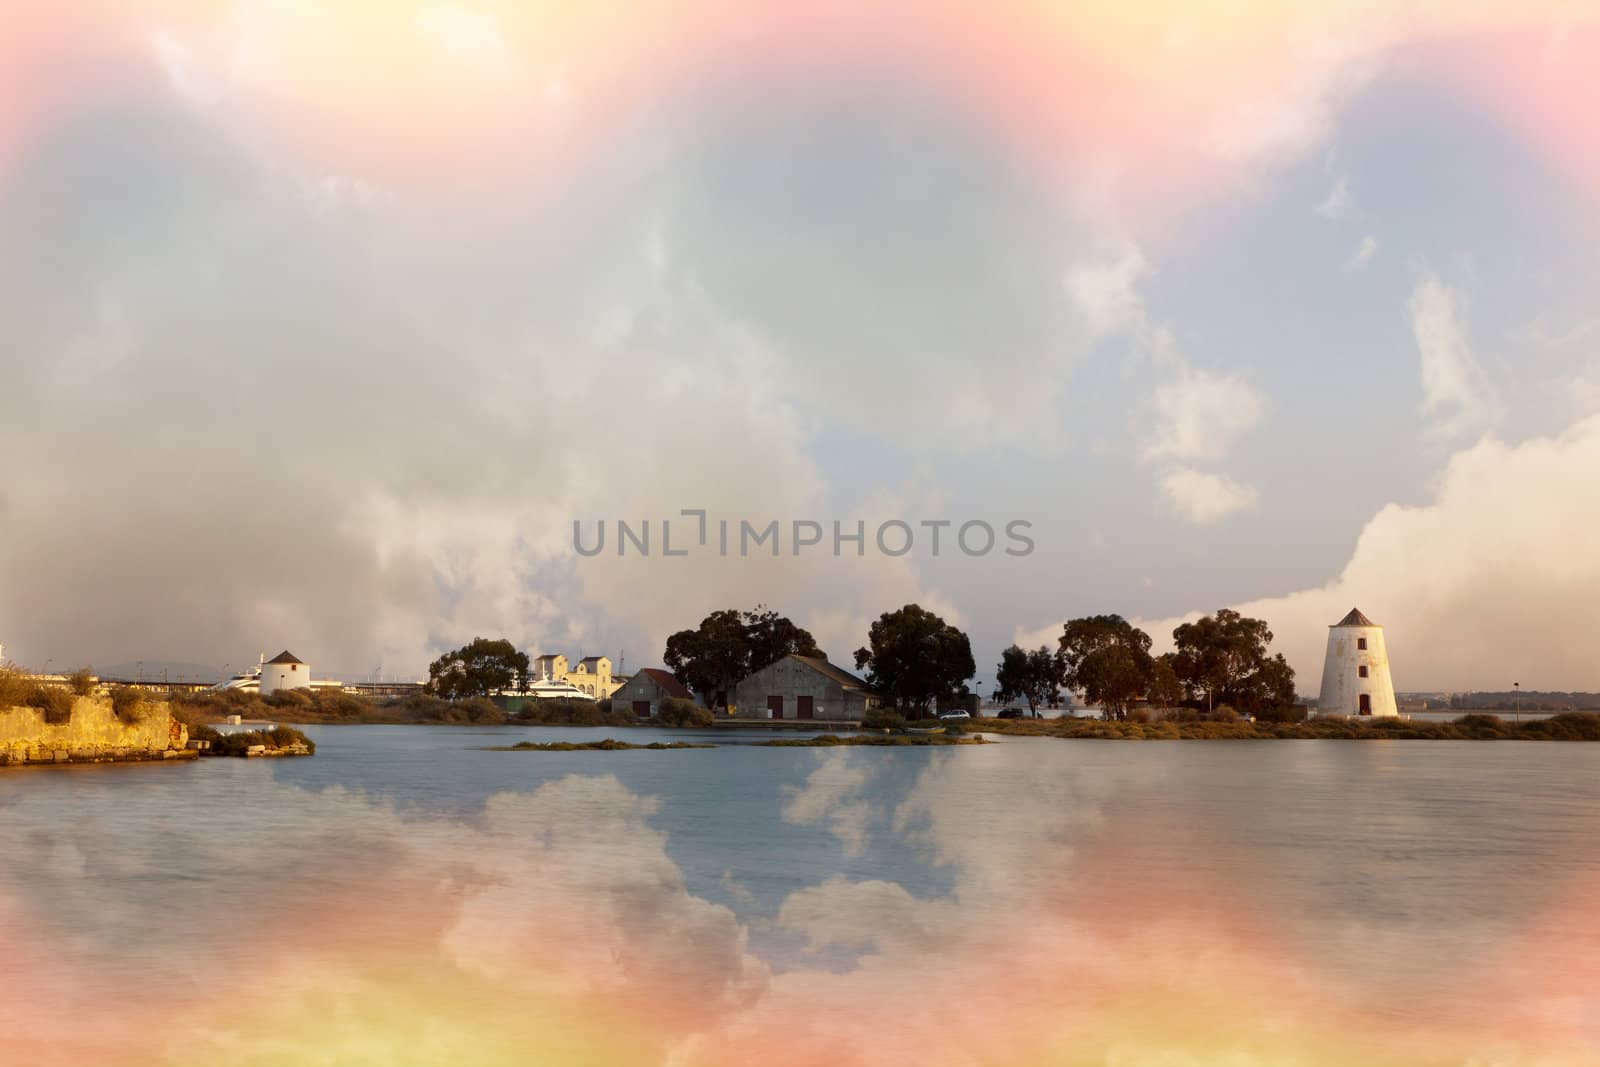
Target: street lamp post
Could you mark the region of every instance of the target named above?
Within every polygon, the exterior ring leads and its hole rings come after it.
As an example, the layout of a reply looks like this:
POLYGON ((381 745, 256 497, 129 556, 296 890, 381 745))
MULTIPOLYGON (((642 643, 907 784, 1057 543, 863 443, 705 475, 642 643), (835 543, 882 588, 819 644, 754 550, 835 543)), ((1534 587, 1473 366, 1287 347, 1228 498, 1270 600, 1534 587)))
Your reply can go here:
POLYGON ((1515 695, 1514 700, 1514 705, 1515 721, 1520 722, 1520 682, 1513 682, 1515 695))

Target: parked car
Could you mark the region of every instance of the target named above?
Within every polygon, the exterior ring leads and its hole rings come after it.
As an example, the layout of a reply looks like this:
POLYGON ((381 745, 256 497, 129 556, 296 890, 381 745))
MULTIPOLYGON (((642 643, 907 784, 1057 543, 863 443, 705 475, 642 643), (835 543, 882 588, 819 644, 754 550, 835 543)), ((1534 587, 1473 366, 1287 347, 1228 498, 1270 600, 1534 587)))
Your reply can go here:
POLYGON ((965 711, 953 711, 949 712, 940 713, 938 717, 941 720, 969 720, 971 717, 969 713, 965 711))
POLYGON ((1017 719, 1026 717, 1024 710, 1019 708, 1009 707, 999 711, 996 717, 999 719, 1017 719))

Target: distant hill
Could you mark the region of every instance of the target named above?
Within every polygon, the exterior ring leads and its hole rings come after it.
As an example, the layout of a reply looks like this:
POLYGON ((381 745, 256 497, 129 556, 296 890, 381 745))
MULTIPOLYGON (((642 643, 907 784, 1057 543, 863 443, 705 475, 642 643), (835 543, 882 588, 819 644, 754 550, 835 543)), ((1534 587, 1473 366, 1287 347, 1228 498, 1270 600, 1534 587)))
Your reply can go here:
POLYGON ((183 662, 147 660, 140 662, 127 662, 101 666, 96 664, 93 669, 98 676, 128 681, 213 682, 224 680, 223 671, 218 667, 202 664, 183 662))

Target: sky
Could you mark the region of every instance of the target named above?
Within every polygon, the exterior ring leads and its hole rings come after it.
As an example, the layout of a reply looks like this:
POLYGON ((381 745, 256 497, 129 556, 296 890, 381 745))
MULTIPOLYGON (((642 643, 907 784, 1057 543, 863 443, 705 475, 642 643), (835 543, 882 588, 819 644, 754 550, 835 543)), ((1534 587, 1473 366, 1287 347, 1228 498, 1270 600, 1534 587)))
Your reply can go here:
POLYGON ((27 666, 170 661, 236 666, 289 647, 322 676, 410 678, 472 636, 505 636, 527 649, 658 665, 665 637, 717 608, 771 605, 807 627, 846 665, 878 614, 917 601, 970 632, 983 690, 1004 645, 1053 643, 1064 618, 1115 611, 1145 624, 1161 647, 1178 621, 1230 605, 1267 619, 1305 694, 1317 691, 1326 627, 1355 605, 1385 627, 1398 689, 1600 689, 1600 661, 1585 615, 1600 593, 1600 113, 1600 17, 1588 3, 840 4, 426 2, 72 0, 10 17, 0 71, 0 643, 27 666), (780 551, 715 552, 718 521, 780 524, 780 551), (616 555, 617 520, 653 526, 652 554, 616 555), (950 538, 978 521, 1000 533, 994 550, 968 556, 950 538), (833 522, 868 531, 862 555, 832 553, 833 522), (613 538, 591 558, 573 540, 604 519, 613 538), (792 551, 794 523, 818 523, 822 546, 792 551), (1024 522, 1031 552, 1007 555, 1009 522, 1024 522))

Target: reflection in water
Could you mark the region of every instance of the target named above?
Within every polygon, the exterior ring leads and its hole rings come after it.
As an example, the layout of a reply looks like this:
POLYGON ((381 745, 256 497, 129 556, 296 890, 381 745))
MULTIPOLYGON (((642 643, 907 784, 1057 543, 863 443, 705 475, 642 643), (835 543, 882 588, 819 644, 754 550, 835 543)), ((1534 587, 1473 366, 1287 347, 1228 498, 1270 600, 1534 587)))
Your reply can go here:
POLYGON ((962 750, 724 749, 666 753, 487 753, 476 748, 511 731, 338 727, 318 731, 319 757, 289 764, 214 761, 191 767, 0 775, 0 1006, 7 1014, 7 1062, 38 1064, 805 1064, 1501 1064, 1588 1065, 1600 1054, 1600 929, 1585 900, 1596 883, 1597 746, 1420 742, 1124 743, 1022 739, 962 750))

